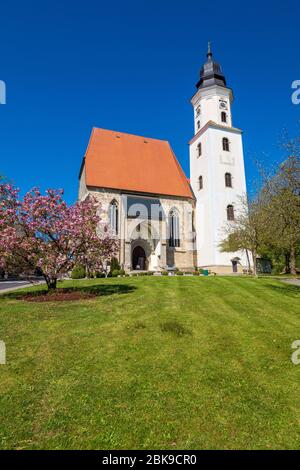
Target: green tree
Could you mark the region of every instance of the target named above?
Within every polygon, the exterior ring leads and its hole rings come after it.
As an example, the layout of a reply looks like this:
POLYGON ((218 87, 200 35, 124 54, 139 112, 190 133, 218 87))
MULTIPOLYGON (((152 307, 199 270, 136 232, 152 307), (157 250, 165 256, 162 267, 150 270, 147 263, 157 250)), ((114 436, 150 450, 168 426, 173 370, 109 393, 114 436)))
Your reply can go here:
POLYGON ((288 155, 284 162, 277 167, 272 175, 263 175, 263 183, 255 198, 251 201, 243 200, 234 222, 227 227, 227 236, 221 244, 221 251, 233 252, 242 249, 252 253, 254 274, 256 274, 256 263, 257 255, 267 253, 270 258, 276 260, 285 259, 286 271, 296 275, 296 267, 297 257, 300 253, 300 137, 290 140, 285 137, 283 147, 287 150, 288 155))
POLYGON ((257 276, 256 262, 260 247, 263 245, 264 223, 262 200, 258 197, 252 200, 247 200, 247 197, 242 197, 235 218, 226 228, 227 235, 220 245, 221 251, 228 252, 233 252, 241 250, 245 250, 247 256, 249 270, 251 266, 249 251, 252 255, 253 267, 253 274, 257 276))
POLYGON ((275 251, 280 251, 285 258, 286 262, 286 271, 296 275, 296 259, 300 249, 300 166, 299 149, 295 143, 290 145, 291 154, 288 157, 279 167, 274 175, 266 181, 261 192, 264 203, 264 217, 266 225, 264 232, 264 240, 266 245, 275 251))

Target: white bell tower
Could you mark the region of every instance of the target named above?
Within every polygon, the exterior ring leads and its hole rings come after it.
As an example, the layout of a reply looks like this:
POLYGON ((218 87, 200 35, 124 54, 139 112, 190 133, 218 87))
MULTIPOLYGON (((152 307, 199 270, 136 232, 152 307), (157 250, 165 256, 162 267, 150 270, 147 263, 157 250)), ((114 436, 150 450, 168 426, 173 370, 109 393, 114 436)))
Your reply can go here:
POLYGON ((231 107, 233 100, 232 90, 226 86, 226 81, 219 64, 212 59, 210 43, 208 45, 207 60, 200 72, 200 79, 196 85, 197 91, 191 101, 194 111, 194 136, 190 142, 190 173, 191 185, 196 198, 196 235, 197 261, 198 267, 207 268, 217 272, 236 272, 247 266, 245 254, 241 253, 220 253, 219 242, 226 237, 225 227, 229 225, 237 213, 241 198, 246 194, 246 187, 242 141, 242 131, 232 125, 231 107))

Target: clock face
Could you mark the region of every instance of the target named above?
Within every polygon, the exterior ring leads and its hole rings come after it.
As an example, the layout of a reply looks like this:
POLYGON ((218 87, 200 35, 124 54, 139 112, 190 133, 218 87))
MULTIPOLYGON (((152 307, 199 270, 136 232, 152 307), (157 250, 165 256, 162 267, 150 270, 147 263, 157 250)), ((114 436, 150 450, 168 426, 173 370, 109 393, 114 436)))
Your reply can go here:
POLYGON ((227 109, 227 105, 226 101, 220 101, 220 108, 225 109, 227 109))

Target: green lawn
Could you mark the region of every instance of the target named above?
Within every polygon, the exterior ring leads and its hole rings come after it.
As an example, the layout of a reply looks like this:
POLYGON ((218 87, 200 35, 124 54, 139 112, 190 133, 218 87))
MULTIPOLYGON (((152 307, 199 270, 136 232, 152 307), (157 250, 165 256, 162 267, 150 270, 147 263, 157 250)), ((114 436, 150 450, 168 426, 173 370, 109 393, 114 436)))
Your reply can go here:
POLYGON ((32 303, 17 299, 21 292, 0 297, 0 339, 7 343, 7 365, 0 365, 0 449, 125 449, 178 448, 182 449, 279 448, 300 448, 300 367, 291 363, 291 343, 300 337, 300 288, 270 279, 215 277, 206 278, 176 277, 172 278, 140 277, 65 282, 64 286, 92 287, 101 295, 92 299, 74 302, 32 303))

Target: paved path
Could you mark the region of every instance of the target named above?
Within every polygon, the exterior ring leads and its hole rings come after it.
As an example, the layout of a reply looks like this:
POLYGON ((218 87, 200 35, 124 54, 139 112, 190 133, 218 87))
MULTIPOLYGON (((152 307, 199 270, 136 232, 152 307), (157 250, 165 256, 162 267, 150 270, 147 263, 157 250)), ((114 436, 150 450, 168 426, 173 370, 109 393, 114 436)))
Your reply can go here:
POLYGON ((281 279, 281 281, 289 284, 296 285, 300 287, 300 279, 298 278, 296 279, 281 279))
MULTIPOLYGON (((7 280, 9 281, 0 281, 0 294, 3 293, 20 289, 25 287, 32 286, 33 284, 27 281, 11 281, 7 280)), ((34 285, 40 284, 45 282, 43 281, 39 281, 34 283, 36 284, 34 285)))
POLYGON ((0 281, 0 291, 4 290, 17 288, 24 287, 27 285, 29 285, 29 282, 25 281, 0 281))

